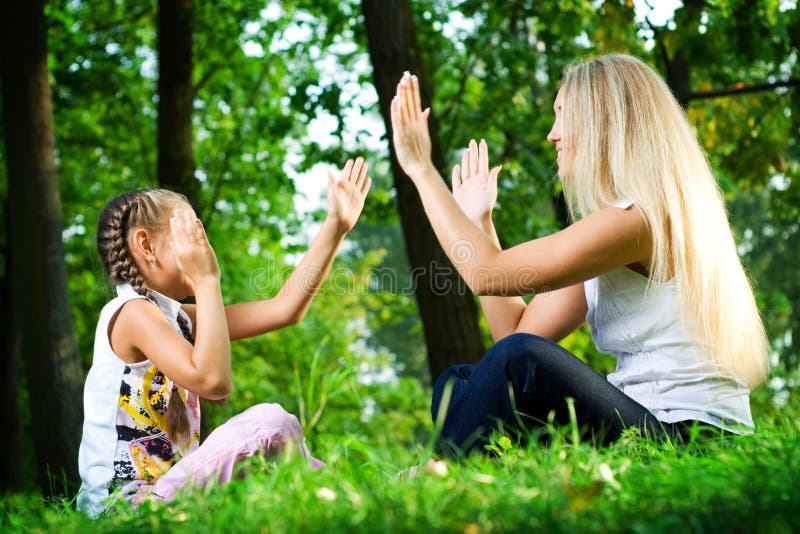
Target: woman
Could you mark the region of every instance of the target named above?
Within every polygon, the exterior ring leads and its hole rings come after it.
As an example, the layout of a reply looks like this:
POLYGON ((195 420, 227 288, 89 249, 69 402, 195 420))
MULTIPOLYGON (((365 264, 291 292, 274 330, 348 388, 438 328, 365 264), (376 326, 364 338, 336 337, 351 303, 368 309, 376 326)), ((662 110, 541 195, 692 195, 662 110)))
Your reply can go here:
POLYGON ((570 421, 568 398, 573 398, 576 421, 602 442, 614 441, 626 427, 636 427, 655 437, 671 436, 696 421, 738 434, 753 431, 748 389, 764 380, 767 370, 767 342, 752 292, 739 259, 718 187, 686 116, 662 79, 639 59, 623 55, 605 55, 568 68, 554 104, 555 122, 547 139, 556 146, 559 175, 575 222, 563 231, 502 251, 491 221, 499 167, 489 170, 487 144, 473 142, 454 171, 452 196, 431 162, 426 110, 421 110, 417 79, 407 73, 400 82, 392 106, 393 140, 398 161, 417 187, 436 236, 465 281, 478 296, 496 342, 477 366, 458 365, 444 372, 435 383, 432 414, 444 416, 441 439, 457 451, 479 448, 499 425, 531 427, 553 416, 558 424, 570 421), (617 355, 617 369, 605 380, 556 343, 586 321, 599 350, 617 355), (540 293, 526 306, 519 295, 540 293))

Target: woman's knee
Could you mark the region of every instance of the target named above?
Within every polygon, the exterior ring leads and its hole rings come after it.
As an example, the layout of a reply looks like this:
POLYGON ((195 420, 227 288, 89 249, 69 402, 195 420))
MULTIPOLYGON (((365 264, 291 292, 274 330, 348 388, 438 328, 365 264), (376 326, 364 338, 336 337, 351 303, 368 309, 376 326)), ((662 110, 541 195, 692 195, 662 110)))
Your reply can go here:
POLYGON ((447 383, 454 381, 468 379, 474 366, 473 365, 465 364, 458 364, 450 367, 440 374, 436 380, 433 387, 434 391, 439 391, 443 390, 447 383))
POLYGON ((486 364, 498 365, 504 368, 510 363, 516 364, 539 360, 544 355, 553 350, 554 347, 558 348, 558 345, 547 339, 535 335, 523 333, 516 333, 503 338, 487 351, 484 360, 486 364))

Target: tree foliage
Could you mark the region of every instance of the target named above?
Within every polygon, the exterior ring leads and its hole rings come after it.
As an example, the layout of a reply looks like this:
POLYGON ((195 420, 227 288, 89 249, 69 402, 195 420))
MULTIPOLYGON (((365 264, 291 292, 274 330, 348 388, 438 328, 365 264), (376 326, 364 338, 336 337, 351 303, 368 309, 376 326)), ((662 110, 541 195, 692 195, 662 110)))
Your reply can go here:
MULTIPOLYGON (((360 0, 194 2, 192 130, 195 198, 223 269, 223 293, 229 302, 274 294, 305 248, 319 218, 319 192, 325 189, 325 168, 338 166, 355 153, 367 154, 374 183, 362 220, 350 236, 329 280, 302 325, 234 345, 235 392, 228 404, 215 409, 218 419, 256 401, 278 399, 316 428, 355 428, 346 418, 359 418, 372 402, 400 402, 390 389, 357 384, 331 399, 328 395, 348 372, 364 381, 397 380, 396 373, 427 379, 426 351, 417 302, 408 290, 412 280, 391 173, 387 140, 375 88, 360 0), (325 410, 348 415, 328 420, 325 410)), ((470 138, 486 138, 492 160, 503 165, 495 223, 507 247, 556 230, 565 223, 554 166, 555 152, 545 139, 553 121, 552 104, 564 67, 581 56, 612 51, 634 53, 659 69, 684 105, 722 184, 743 258, 755 285, 778 365, 793 370, 800 362, 800 284, 795 259, 800 246, 800 95, 797 88, 800 23, 797 3, 778 0, 685 1, 672 15, 656 20, 656 10, 621 0, 532 1, 416 0, 410 3, 422 60, 429 71, 445 169, 456 162, 470 138)), ((46 10, 56 150, 64 224, 62 236, 75 329, 84 369, 88 369, 98 311, 111 294, 95 252, 94 234, 99 212, 110 198, 123 191, 157 184, 158 57, 156 0, 97 2, 52 0, 46 10)), ((595 352, 587 332, 579 331, 563 343, 605 371, 614 363, 595 352)), ((7 199, 6 155, 0 152, 0 197, 7 199)), ((7 205, 2 206, 0 245, 8 246, 7 205)), ((418 424, 394 421, 406 437, 419 434, 418 424)), ((7 282, 7 262, 3 255, 0 272, 7 282)))

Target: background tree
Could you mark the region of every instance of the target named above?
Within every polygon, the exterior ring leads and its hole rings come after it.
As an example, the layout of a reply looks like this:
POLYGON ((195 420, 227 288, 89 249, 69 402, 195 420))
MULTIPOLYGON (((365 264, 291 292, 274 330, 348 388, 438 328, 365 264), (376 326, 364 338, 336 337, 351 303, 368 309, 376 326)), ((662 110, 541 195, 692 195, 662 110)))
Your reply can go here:
MULTIPOLYGON (((416 190, 397 162, 391 142, 389 146, 392 162, 392 171, 408 257, 414 274, 415 290, 424 330, 431 379, 435 380, 446 368, 457 362, 477 362, 485 351, 478 327, 477 310, 474 298, 458 275, 439 244, 428 221, 416 190)), ((396 91, 396 85, 404 71, 412 71, 420 76, 422 98, 426 107, 432 100, 432 86, 420 56, 411 7, 408 0, 362 0, 362 6, 373 71, 373 77, 388 138, 391 139, 390 103, 396 91)), ((438 128, 436 117, 432 114, 429 122, 432 144, 432 157, 434 163, 443 175, 447 175, 438 139, 438 128)))
MULTIPOLYGON (((0 380, 0 402, 5 407, 0 417, 0 426, 6 430, 6 436, 0 444, 0 491, 15 491, 24 488, 23 480, 25 476, 23 446, 23 422, 20 410, 20 390, 19 384, 20 372, 19 328, 15 323, 16 315, 12 311, 9 265, 10 261, 6 236, 7 224, 2 225, 2 251, 0 255, 2 268, 0 280, 0 323, 2 330, 0 337, 3 341, 2 351, 4 372, 0 380)), ((2 211, 8 216, 5 194, 2 201, 2 211)))
POLYGON ((192 110, 195 93, 192 79, 193 69, 192 43, 193 37, 193 0, 158 0, 158 52, 159 60, 158 83, 158 163, 157 176, 160 185, 186 195, 192 205, 197 205, 198 184, 194 177, 195 168, 192 147, 192 110))
MULTIPOLYGON (((8 236, 11 325, 19 330, 20 351, 26 373, 39 485, 43 493, 52 494, 61 490, 59 477, 65 474, 68 484, 77 482, 77 455, 82 417, 81 388, 82 380, 67 287, 62 239, 61 210, 55 159, 55 150, 46 40, 44 2, 3 3, 2 26, 2 88, 5 152, 8 182, 8 236)), ((16 332, 10 332, 10 340, 16 339, 16 332)))

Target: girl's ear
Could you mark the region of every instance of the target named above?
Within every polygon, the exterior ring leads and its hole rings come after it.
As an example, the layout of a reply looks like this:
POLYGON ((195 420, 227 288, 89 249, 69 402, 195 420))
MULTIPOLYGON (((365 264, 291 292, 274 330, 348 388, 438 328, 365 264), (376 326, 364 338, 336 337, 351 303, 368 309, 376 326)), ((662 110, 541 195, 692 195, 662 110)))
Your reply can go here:
POLYGON ((155 253, 154 244, 148 231, 142 228, 136 228, 129 233, 129 248, 134 258, 138 259, 141 263, 153 263, 155 259, 155 253))

